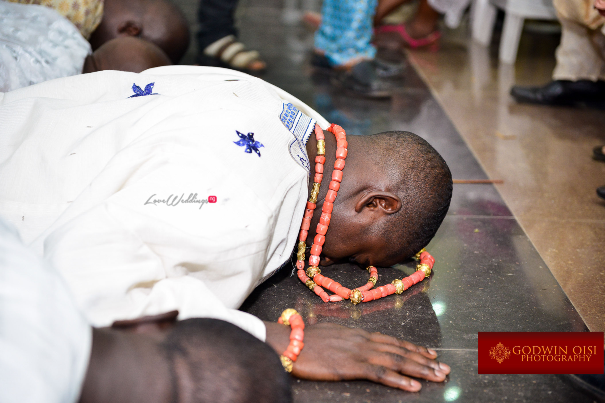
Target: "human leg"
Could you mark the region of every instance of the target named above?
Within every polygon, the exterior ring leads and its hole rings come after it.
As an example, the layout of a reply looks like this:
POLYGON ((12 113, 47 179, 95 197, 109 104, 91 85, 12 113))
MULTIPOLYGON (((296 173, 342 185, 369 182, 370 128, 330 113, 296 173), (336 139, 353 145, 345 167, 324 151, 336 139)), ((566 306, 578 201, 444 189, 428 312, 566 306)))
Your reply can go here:
POLYGON ((218 40, 230 35, 237 36, 237 31, 235 27, 234 13, 237 6, 238 0, 200 0, 197 14, 199 26, 199 30, 196 36, 197 38, 199 49, 202 50, 218 40))
MULTIPOLYGON (((392 47, 391 43, 396 43, 398 47, 402 46, 411 48, 432 47, 436 47, 441 34, 437 29, 437 25, 440 15, 429 3, 427 0, 419 0, 418 9, 415 15, 410 21, 400 24, 379 26, 375 29, 377 46, 387 48, 392 47)), ((382 7, 379 4, 375 20, 377 24, 384 16, 398 5, 396 0, 385 0, 382 7)), ((399 4, 403 4, 404 1, 399 0, 399 4)))
POLYGON ((553 81, 543 86, 535 87, 524 87, 514 86, 511 90, 511 95, 519 102, 534 103, 548 105, 573 105, 587 103, 593 103, 602 104, 605 100, 605 36, 601 30, 605 22, 605 18, 601 17, 596 10, 589 7, 591 0, 560 1, 554 2, 562 28, 562 35, 561 42, 556 52, 557 63, 553 75, 553 81))
POLYGON ((398 84, 387 79, 400 75, 402 69, 400 65, 383 62, 375 59, 376 51, 371 42, 373 31, 373 17, 378 0, 352 1, 325 0, 323 4, 322 13, 322 22, 315 36, 315 51, 312 61, 313 66, 325 70, 329 70, 334 73, 333 83, 350 92, 363 96, 381 98, 391 96, 393 90, 398 84))
POLYGON ((315 36, 315 49, 327 57, 333 66, 353 66, 357 61, 373 59, 377 51, 371 43, 372 33, 372 22, 377 4, 377 0, 363 0, 359 1, 347 0, 325 0, 322 7, 322 22, 315 36))
POLYGON ((198 64, 224 67, 252 73, 262 72, 266 67, 266 63, 261 60, 258 52, 246 49, 244 45, 236 40, 238 33, 235 27, 234 13, 239 0, 200 0, 198 11, 198 21, 200 28, 197 34, 198 48, 198 64))

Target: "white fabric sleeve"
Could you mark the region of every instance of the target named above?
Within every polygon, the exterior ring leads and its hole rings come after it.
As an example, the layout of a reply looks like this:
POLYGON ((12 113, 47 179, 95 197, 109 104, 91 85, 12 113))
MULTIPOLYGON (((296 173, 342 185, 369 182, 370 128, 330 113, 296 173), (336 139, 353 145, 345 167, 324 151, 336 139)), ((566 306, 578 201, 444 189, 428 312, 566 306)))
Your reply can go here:
POLYGON ((0 219, 0 403, 55 403, 76 402, 79 397, 89 361, 92 339, 92 329, 78 310, 68 288, 58 272, 22 244, 15 230, 0 219))
POLYGON ((73 291, 78 305, 92 325, 99 327, 109 326, 115 321, 179 310, 179 319, 198 317, 216 318, 235 324, 260 339, 265 340, 265 327, 261 320, 237 309, 261 277, 274 224, 272 215, 258 200, 254 192, 226 169, 216 170, 206 179, 200 179, 201 173, 209 171, 206 165, 212 165, 210 158, 198 159, 192 150, 192 157, 177 153, 157 152, 115 193, 96 206, 70 220, 51 233, 44 243, 44 254, 60 271, 73 291), (170 193, 195 192, 199 200, 216 194, 218 203, 208 204, 151 205, 148 199, 165 199, 170 193))

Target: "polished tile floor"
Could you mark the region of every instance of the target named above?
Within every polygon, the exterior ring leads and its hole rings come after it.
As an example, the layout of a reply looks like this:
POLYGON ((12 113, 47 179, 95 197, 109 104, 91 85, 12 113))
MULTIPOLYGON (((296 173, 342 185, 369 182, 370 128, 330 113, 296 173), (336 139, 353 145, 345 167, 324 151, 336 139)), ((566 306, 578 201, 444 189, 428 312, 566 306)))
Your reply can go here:
MULTIPOLYGON (((265 320, 275 320, 285 307, 295 307, 309 324, 327 321, 378 331, 437 349, 443 361, 452 366, 452 372, 446 384, 424 383, 422 392, 411 394, 363 381, 328 383, 293 380, 295 402, 592 402, 590 398, 575 390, 562 375, 477 375, 477 333, 481 331, 586 331, 586 323, 594 330, 603 330, 603 273, 605 229, 605 204, 597 200, 593 189, 605 183, 605 165, 590 161, 591 145, 605 142, 603 113, 517 106, 507 96, 508 87, 514 82, 546 81, 553 62, 544 56, 533 65, 531 60, 518 63, 518 69, 497 69, 493 50, 473 47, 456 31, 437 53, 418 52, 410 53, 404 86, 391 101, 373 101, 355 98, 334 90, 325 77, 312 75, 308 63, 313 35, 296 21, 296 13, 285 13, 281 1, 242 1, 240 15, 241 36, 250 47, 260 50, 270 67, 263 78, 296 96, 354 135, 390 130, 410 130, 429 140, 443 155, 457 179, 503 178, 503 185, 455 185, 452 207, 430 248, 437 261, 433 276, 401 295, 355 307, 348 303, 324 304, 285 269, 257 289, 241 308, 265 320)), ((326 269, 330 276, 346 285, 365 282, 367 273, 357 267, 346 265, 326 269)), ((413 271, 413 263, 380 270, 380 284, 413 271)), ((194 24, 196 0, 179 0, 194 24)), ((183 62, 194 63, 195 47, 183 62)), ((528 44, 524 40, 521 51, 529 55, 528 44)))

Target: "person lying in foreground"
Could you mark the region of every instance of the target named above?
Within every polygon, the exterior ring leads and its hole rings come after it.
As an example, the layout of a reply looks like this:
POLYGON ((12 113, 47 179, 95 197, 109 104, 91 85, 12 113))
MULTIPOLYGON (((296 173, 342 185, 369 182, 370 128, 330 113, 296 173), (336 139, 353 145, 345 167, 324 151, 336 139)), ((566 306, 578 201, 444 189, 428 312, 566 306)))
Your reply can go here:
MULTIPOLYGON (((17 227, 26 244, 49 260, 63 274, 80 308, 93 326, 106 327, 115 322, 179 311, 178 319, 213 318, 229 321, 266 342, 281 354, 288 345, 290 329, 282 324, 266 323, 237 309, 255 287, 282 266, 288 267, 318 167, 309 163, 318 155, 316 125, 327 130, 329 123, 297 99, 260 79, 226 69, 186 66, 152 68, 141 74, 107 71, 50 81, 0 95, 0 213, 17 227)), ((325 182, 317 195, 317 207, 309 226, 308 237, 313 240, 324 204, 333 209, 320 258, 321 266, 348 259, 362 266, 389 266, 413 256, 431 240, 446 214, 451 199, 452 179, 446 163, 426 141, 408 132, 389 132, 375 135, 348 137, 346 162, 335 201, 325 182)), ((408 376, 443 382, 450 367, 437 361, 435 351, 387 336, 330 324, 306 326, 303 348, 291 372, 300 378, 320 380, 368 379, 405 390, 418 391, 422 385, 408 376), (333 357, 332 364, 325 364, 324 356, 333 357)), ((325 181, 331 177, 336 158, 336 140, 330 132, 319 130, 325 137, 325 181)))
POLYGON ((72 0, 68 2, 63 0, 8 0, 8 2, 26 5, 40 5, 53 10, 68 20, 77 28, 84 39, 90 42, 92 49, 96 50, 109 41, 116 38, 129 36, 136 37, 154 44, 167 54, 172 63, 178 63, 185 53, 189 44, 189 31, 186 18, 181 10, 170 0, 72 0))
POLYGON ((4 403, 69 403, 79 401, 83 403, 106 402, 121 403, 154 402, 287 403, 292 401, 289 377, 283 370, 277 355, 269 346, 232 324, 214 319, 190 319, 174 323, 176 312, 119 323, 113 328, 92 328, 76 307, 70 291, 58 272, 47 262, 25 247, 14 229, 0 218, 0 378, 2 382, 0 401, 4 403))
POLYGON ((71 22, 55 11, 47 7, 30 4, 15 4, 0 0, 0 91, 9 91, 52 79, 104 70, 114 70, 140 72, 147 69, 171 64, 170 59, 161 49, 152 43, 135 37, 121 37, 112 39, 106 42, 93 52, 90 45, 71 22))

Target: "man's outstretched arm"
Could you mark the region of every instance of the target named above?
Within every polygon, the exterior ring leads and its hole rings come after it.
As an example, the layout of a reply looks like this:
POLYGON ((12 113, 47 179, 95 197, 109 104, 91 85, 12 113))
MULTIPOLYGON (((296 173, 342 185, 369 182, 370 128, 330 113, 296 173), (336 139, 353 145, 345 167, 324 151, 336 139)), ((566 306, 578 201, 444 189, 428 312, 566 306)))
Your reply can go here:
POLYGON ((269 346, 235 325, 217 319, 191 319, 172 323, 162 323, 164 314, 154 318, 130 321, 132 326, 122 322, 118 330, 114 328, 93 329, 93 339, 91 356, 80 399, 82 403, 108 402, 119 403, 209 402, 216 403, 287 403, 292 401, 289 377, 283 370, 277 355, 269 346))

